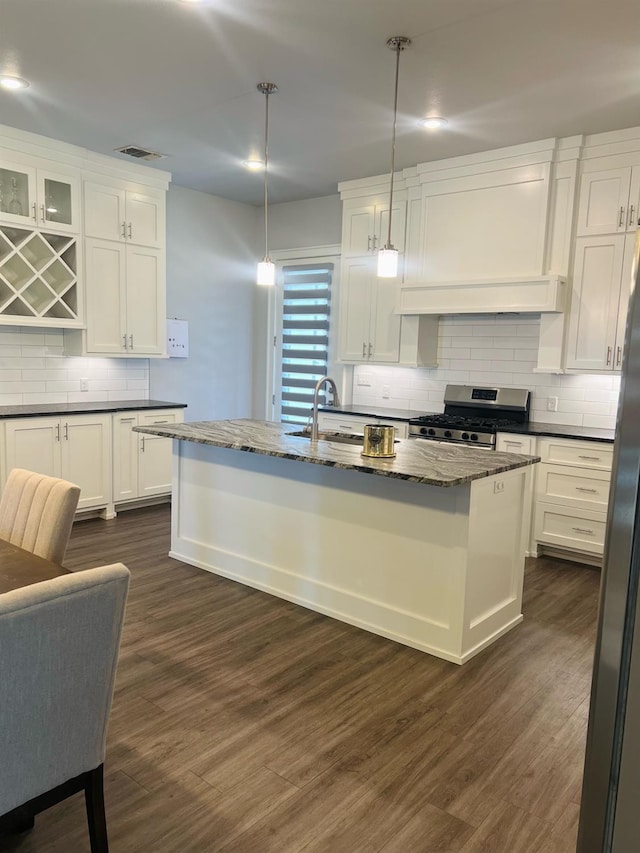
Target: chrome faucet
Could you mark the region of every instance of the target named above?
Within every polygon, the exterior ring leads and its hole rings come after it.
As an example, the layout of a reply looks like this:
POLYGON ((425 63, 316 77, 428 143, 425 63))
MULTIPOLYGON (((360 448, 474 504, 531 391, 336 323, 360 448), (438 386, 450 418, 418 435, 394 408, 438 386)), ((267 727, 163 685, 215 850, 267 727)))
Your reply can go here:
POLYGON ((340 400, 337 388, 334 380, 327 376, 318 380, 315 386, 313 400, 311 435, 311 442, 318 441, 318 400, 320 390, 325 383, 329 384, 333 397, 332 401, 334 406, 340 406, 340 400))

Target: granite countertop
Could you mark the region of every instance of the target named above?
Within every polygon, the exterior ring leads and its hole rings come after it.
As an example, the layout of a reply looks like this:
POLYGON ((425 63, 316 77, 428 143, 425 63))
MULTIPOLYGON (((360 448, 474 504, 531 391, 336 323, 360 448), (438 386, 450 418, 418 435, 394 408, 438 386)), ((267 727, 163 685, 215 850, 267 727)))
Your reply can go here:
POLYGON ((530 421, 526 424, 509 427, 504 432, 516 434, 525 434, 561 438, 591 440, 611 443, 615 441, 615 430, 590 427, 543 423, 530 421))
POLYGON ((0 406, 0 419, 31 417, 47 415, 65 415, 138 410, 147 410, 171 408, 185 408, 188 404, 144 399, 139 400, 75 403, 41 404, 33 404, 0 406))
POLYGON ((246 419, 241 420, 207 421, 172 425, 134 428, 138 432, 209 445, 311 463, 442 487, 460 486, 475 480, 534 464, 540 458, 509 453, 484 451, 471 447, 457 447, 410 439, 399 440, 396 445, 397 456, 388 460, 362 457, 359 446, 319 440, 314 448, 309 438, 289 435, 296 430, 293 425, 246 419))

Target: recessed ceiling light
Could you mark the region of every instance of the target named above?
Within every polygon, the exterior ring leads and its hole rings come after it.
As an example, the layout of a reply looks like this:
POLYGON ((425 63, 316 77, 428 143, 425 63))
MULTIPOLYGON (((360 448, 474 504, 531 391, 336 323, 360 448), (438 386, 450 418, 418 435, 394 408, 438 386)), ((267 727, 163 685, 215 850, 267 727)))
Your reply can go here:
POLYGON ((437 116, 430 116, 424 118, 421 122, 423 127, 427 129, 441 129, 447 126, 448 122, 445 118, 437 116))
POLYGON ((264 168, 264 163, 261 159, 254 158, 243 161, 243 165, 247 170, 255 172, 262 171, 264 168))
POLYGON ((30 84, 26 79, 11 75, 0 75, 0 86, 5 89, 10 90, 16 90, 29 88, 30 84))

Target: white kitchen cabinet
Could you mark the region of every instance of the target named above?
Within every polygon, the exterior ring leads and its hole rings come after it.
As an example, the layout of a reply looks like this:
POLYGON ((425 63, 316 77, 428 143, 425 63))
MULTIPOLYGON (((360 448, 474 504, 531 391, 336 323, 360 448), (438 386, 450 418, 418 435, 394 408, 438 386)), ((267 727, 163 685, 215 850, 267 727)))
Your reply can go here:
POLYGON ((133 431, 133 426, 146 426, 179 423, 183 422, 183 409, 168 409, 139 412, 120 412, 113 415, 114 503, 136 500, 171 493, 172 473, 172 439, 138 433, 133 431))
POLYGON ((70 169, 51 170, 49 166, 35 158, 26 158, 24 162, 14 162, 8 159, 0 151, 0 222, 26 228, 42 228, 60 233, 78 234, 80 230, 79 174, 70 169))
MULTIPOLYGON (((342 253, 344 257, 364 256, 370 254, 376 254, 386 244, 388 236, 388 227, 389 203, 388 198, 376 197, 344 202, 343 210, 342 253)), ((405 251, 406 201, 401 199, 394 199, 393 204, 391 242, 399 252, 405 251)))
POLYGON ((622 167, 583 173, 581 180, 577 224, 577 236, 583 236, 610 234, 633 231, 638 227, 640 196, 640 166, 622 166, 622 167))
POLYGON ((635 241, 634 234, 614 234, 602 236, 581 237, 576 240, 573 284, 567 341, 566 368, 592 371, 619 371, 621 367, 628 303, 632 284, 631 280, 635 241))
POLYGON ((376 417, 364 415, 354 415, 320 411, 318 421, 320 430, 356 434, 364 434, 364 428, 365 424, 390 425, 395 428, 397 438, 408 438, 409 432, 408 421, 389 420, 382 417, 376 417))
POLYGON ((527 455, 536 455, 536 436, 504 433, 499 433, 496 437, 496 451, 515 453, 527 455))
POLYGON ((16 466, 47 475, 66 479, 78 485, 81 490, 78 509, 87 509, 106 506, 111 503, 112 487, 111 432, 111 416, 106 414, 71 415, 60 418, 38 417, 8 420, 5 425, 5 468, 7 472, 16 466))
POLYGON ((164 258, 162 250, 88 238, 85 242, 86 256, 86 319, 85 352, 89 354, 107 354, 133 357, 137 356, 164 355, 166 346, 165 321, 166 308, 164 258))
POLYGON ((339 329, 339 357, 341 361, 355 362, 398 363, 400 354, 400 316, 394 313, 397 293, 397 280, 376 277, 376 259, 368 257, 343 261, 340 284, 339 329))
POLYGON ((613 454, 613 446, 607 443, 546 437, 538 439, 538 454, 542 460, 536 471, 536 493, 533 538, 535 551, 538 545, 565 549, 577 555, 595 560, 603 554, 613 454))
POLYGON ((84 185, 84 231, 86 237, 103 239, 157 248, 162 248, 165 243, 165 193, 154 193, 131 188, 126 188, 120 183, 112 185, 86 181, 84 185))

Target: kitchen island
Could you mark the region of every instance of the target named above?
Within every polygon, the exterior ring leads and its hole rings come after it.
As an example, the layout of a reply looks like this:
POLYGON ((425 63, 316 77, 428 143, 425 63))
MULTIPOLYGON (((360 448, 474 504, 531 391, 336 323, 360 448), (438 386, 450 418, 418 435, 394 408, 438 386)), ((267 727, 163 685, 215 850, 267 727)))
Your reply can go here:
POLYGON ((295 427, 263 421, 237 420, 140 427, 136 431, 175 439, 174 450, 171 556, 461 665, 522 620, 521 610, 529 475, 537 458, 409 439, 398 441, 394 459, 362 458, 361 447, 291 435, 295 427))

